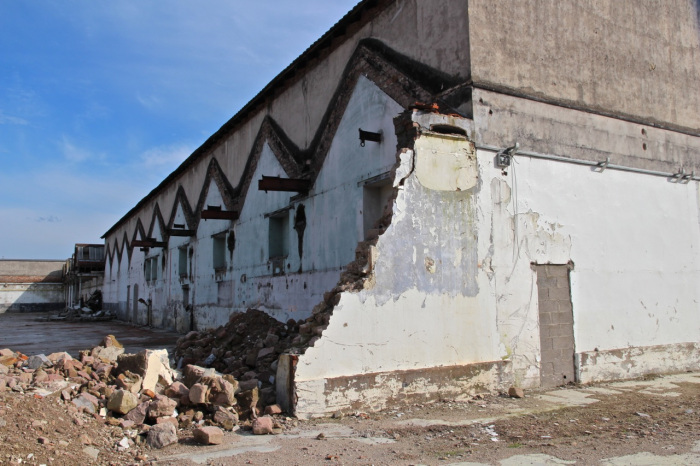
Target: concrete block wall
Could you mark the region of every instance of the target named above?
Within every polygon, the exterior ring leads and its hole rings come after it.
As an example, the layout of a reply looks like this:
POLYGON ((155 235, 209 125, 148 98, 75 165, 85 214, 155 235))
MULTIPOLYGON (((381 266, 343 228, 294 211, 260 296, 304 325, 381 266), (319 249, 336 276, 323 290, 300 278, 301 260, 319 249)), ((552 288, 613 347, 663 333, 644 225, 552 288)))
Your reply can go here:
POLYGON ((65 307, 65 301, 63 279, 63 267, 64 261, 46 260, 0 260, 0 313, 7 312, 43 312, 59 310, 65 307))

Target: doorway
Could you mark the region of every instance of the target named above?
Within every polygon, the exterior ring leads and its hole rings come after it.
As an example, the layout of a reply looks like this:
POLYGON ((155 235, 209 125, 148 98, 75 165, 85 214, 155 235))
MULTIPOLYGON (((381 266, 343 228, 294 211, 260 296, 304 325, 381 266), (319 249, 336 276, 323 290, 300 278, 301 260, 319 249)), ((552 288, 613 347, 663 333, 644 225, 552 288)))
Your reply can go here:
POLYGON ((132 319, 132 323, 137 324, 137 316, 139 300, 139 288, 138 284, 134 284, 133 291, 133 300, 132 319))
POLYGON ((573 312, 570 288, 570 276, 571 264, 558 265, 554 264, 534 265, 537 279, 541 357, 540 364, 540 381, 542 387, 555 387, 575 382, 575 346, 573 326, 573 312))

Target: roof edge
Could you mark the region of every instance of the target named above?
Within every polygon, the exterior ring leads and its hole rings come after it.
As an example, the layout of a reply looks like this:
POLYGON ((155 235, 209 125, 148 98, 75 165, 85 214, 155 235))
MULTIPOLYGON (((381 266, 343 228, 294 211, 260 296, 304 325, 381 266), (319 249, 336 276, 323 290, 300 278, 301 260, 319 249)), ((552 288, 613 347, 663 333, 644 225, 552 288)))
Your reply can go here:
POLYGON ((275 77, 256 95, 201 145, 171 173, 101 236, 102 240, 116 230, 153 198, 180 176, 191 165, 204 155, 226 135, 243 123, 280 87, 288 81, 301 78, 297 70, 304 68, 321 55, 326 55, 337 49, 340 44, 345 42, 348 27, 355 23, 365 24, 372 19, 368 16, 362 14, 377 7, 383 9, 396 0, 362 0, 290 64, 275 77), (333 43, 334 39, 344 37, 340 42, 333 43))

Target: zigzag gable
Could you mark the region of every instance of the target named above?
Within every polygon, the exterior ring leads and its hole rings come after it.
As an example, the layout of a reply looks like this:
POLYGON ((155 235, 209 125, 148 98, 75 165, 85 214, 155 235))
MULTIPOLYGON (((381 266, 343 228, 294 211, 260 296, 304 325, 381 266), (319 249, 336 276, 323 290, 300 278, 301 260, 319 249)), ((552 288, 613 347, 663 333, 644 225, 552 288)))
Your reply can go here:
MULTIPOLYGON (((429 102, 437 101, 443 109, 452 109, 470 98, 470 93, 462 91, 468 82, 421 64, 398 53, 376 39, 363 39, 359 44, 349 61, 310 145, 304 149, 297 147, 272 117, 268 115, 263 120, 250 151, 238 185, 234 188, 224 173, 216 158, 212 156, 195 208, 191 209, 191 204, 183 187, 179 186, 167 225, 172 226, 179 202, 183 207, 190 229, 197 230, 211 181, 214 180, 221 193, 227 210, 241 210, 265 143, 269 145, 287 175, 292 178, 303 178, 314 182, 321 169, 360 75, 364 75, 391 98, 406 109, 416 101, 429 102), (450 92, 456 88, 460 92, 450 92)), ((164 242, 168 240, 168 229, 163 229, 164 242)), ((141 224, 139 219, 133 236, 134 240, 141 224)), ((233 127, 226 137, 236 131, 233 127)))

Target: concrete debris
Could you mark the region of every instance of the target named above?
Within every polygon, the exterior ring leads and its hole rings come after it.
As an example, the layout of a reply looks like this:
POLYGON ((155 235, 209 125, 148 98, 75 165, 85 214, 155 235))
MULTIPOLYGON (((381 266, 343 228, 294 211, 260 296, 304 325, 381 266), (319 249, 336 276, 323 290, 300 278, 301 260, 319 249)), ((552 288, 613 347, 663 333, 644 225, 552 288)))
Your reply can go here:
POLYGON ((162 417, 168 416, 172 416, 176 409, 179 402, 164 396, 157 396, 157 398, 149 404, 148 409, 148 417, 155 419, 162 417))
POLYGON ((96 290, 87 301, 84 306, 77 306, 67 307, 63 312, 45 317, 38 318, 39 321, 107 321, 116 318, 116 314, 111 311, 106 311, 102 309, 102 295, 100 290, 96 290))
POLYGON ((160 449, 164 447, 178 442, 177 430, 173 424, 169 423, 163 423, 152 426, 148 431, 146 443, 150 447, 156 449, 160 449))
POLYGON ((268 416, 266 416, 255 419, 252 424, 252 428, 253 434, 258 435, 264 435, 273 433, 274 423, 272 418, 268 416))
POLYGON ((236 411, 227 409, 220 406, 216 406, 214 414, 212 418, 212 422, 220 426, 224 429, 228 431, 234 430, 237 426, 239 419, 238 415, 236 411))
POLYGON ((149 404, 151 402, 144 401, 128 412, 124 417, 125 421, 130 421, 137 425, 141 425, 145 422, 149 404))
POLYGON ((203 384, 198 383, 189 388, 189 399, 192 404, 203 404, 207 402, 209 390, 207 386, 203 384))
POLYGON ((127 437, 123 437, 117 444, 117 448, 121 451, 125 451, 129 449, 131 445, 128 438, 127 437))
POLYGON ((280 414, 282 413, 282 409, 276 404, 272 404, 274 405, 269 405, 265 407, 264 414, 267 415, 271 415, 280 414))
POLYGON ((78 397, 72 399, 72 403, 80 410, 93 414, 97 412, 96 410, 99 403, 98 399, 93 395, 86 392, 82 392, 78 397))
POLYGON ((87 456, 94 460, 97 460, 99 454, 99 450, 97 448, 89 446, 84 448, 83 451, 87 456))
POLYGON ((522 388, 511 386, 508 391, 508 395, 513 398, 524 398, 524 391, 522 388))
POLYGON ((220 428, 213 426, 208 426, 206 427, 197 428, 193 430, 193 436, 196 441, 201 444, 207 445, 212 444, 219 444, 223 443, 223 432, 220 428))
POLYGON ((29 357, 25 364, 28 369, 35 370, 41 367, 50 367, 54 364, 43 354, 33 356, 29 357))
MULTIPOLYGON (((245 370, 237 373, 246 380, 239 380, 231 373, 223 374, 214 369, 191 364, 186 365, 181 372, 171 369, 166 350, 145 350, 136 354, 125 354, 123 347, 113 336, 107 336, 99 346, 80 352, 79 358, 74 359, 67 353, 56 353, 29 357, 9 349, 0 349, 0 390, 33 393, 35 397, 57 394, 57 402, 66 404, 67 411, 82 412, 103 420, 107 425, 123 428, 124 437, 113 446, 116 450, 125 451, 134 446, 134 440, 152 448, 162 448, 178 441, 177 429, 196 429, 199 443, 215 444, 222 443, 224 431, 236 431, 243 425, 259 434, 279 433, 280 428, 272 416, 281 416, 282 410, 275 404, 274 373, 270 368, 272 362, 276 362, 276 345, 286 336, 270 333, 273 337, 256 338, 260 346, 254 348, 257 360, 268 360, 262 374, 259 367, 240 367, 245 370), (261 350, 272 349, 260 356, 261 350), (265 411, 265 417, 258 417, 265 411)), ((92 457, 98 450, 85 448, 85 453, 92 457)))
POLYGON ((128 371, 138 375, 142 378, 142 389, 148 389, 157 392, 156 387, 159 383, 164 387, 170 385, 173 381, 173 372, 170 367, 167 350, 144 350, 136 354, 122 354, 117 358, 118 368, 117 374, 128 371))

